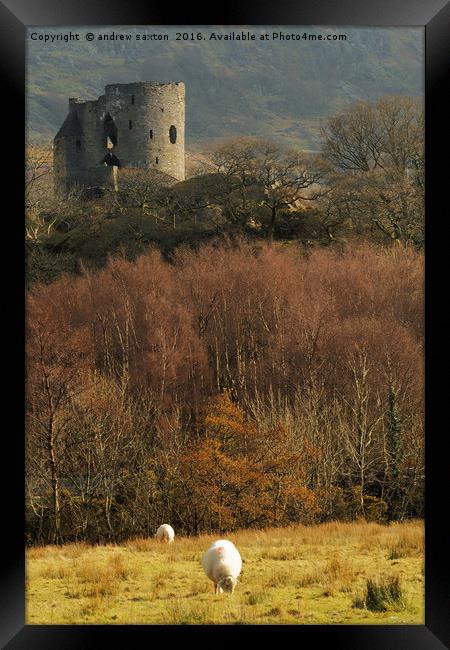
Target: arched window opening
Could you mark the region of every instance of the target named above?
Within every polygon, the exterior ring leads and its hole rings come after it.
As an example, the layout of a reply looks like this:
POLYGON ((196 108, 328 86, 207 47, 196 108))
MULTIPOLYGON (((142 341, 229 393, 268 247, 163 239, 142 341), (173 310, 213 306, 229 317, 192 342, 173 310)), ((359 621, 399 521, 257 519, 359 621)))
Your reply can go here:
POLYGON ((172 125, 169 130, 169 138, 171 143, 174 144, 176 143, 177 135, 177 130, 175 126, 173 125, 172 125))
POLYGON ((150 139, 153 139, 153 131, 154 130, 150 129, 150 139))
POLYGON ((131 97, 131 104, 134 104, 135 102, 135 97, 133 94, 131 97))
POLYGON ((129 120, 129 128, 131 131, 132 127, 132 120, 129 120))
POLYGON ((104 146, 111 148, 111 145, 116 147, 117 143, 118 131, 114 121, 109 113, 105 115, 103 123, 104 146))
POLYGON ((156 164, 158 164, 158 157, 156 157, 156 164))

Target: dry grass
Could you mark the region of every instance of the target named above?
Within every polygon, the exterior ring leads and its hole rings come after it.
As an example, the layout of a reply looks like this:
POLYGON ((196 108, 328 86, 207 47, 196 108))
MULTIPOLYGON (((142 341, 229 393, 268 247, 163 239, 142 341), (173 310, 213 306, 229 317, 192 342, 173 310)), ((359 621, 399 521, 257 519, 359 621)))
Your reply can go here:
POLYGON ((244 530, 225 536, 237 545, 243 558, 241 581, 233 595, 214 595, 212 583, 204 575, 200 562, 202 553, 216 537, 178 538, 169 547, 152 539, 132 539, 122 546, 90 546, 77 543, 60 548, 48 547, 27 550, 27 623, 68 624, 84 623, 241 624, 282 623, 312 624, 361 623, 424 623, 423 547, 423 522, 416 521, 386 526, 359 521, 350 523, 334 522, 312 527, 296 526, 282 529, 244 530))
POLYGON ((368 579, 367 582, 364 596, 355 598, 352 606, 360 608, 366 608, 371 611, 378 612, 383 612, 388 609, 397 610, 401 610, 407 606, 404 599, 402 587, 400 581, 399 576, 390 576, 390 577, 377 580, 368 579))

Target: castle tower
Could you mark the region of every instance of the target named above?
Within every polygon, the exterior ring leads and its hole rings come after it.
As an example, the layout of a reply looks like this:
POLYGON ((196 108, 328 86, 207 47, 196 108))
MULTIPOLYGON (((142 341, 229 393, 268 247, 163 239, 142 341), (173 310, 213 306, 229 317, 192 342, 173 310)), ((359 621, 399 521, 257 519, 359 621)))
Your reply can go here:
POLYGON ((89 186, 103 186, 111 180, 112 164, 122 168, 155 170, 178 180, 185 180, 184 143, 185 119, 185 87, 183 83, 136 82, 138 83, 106 85, 104 94, 96 100, 83 102, 76 99, 69 99, 69 114, 54 139, 54 158, 55 188, 66 193, 74 184, 89 186))

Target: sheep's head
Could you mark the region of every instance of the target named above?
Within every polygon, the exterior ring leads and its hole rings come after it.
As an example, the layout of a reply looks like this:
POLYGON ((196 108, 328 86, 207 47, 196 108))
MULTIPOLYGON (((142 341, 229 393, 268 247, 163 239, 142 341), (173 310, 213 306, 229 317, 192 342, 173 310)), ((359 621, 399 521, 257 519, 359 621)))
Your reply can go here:
POLYGON ((223 578, 218 582, 219 587, 226 593, 233 593, 233 592, 238 581, 237 579, 231 576, 227 576, 223 578))

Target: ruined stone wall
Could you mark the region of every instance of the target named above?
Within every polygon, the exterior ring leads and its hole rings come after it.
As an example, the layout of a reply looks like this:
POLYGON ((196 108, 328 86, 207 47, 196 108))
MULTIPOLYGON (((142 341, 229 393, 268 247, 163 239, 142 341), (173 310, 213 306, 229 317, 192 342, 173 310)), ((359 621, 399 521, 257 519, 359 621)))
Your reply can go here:
POLYGON ((98 100, 82 102, 75 99, 69 99, 69 114, 54 141, 55 180, 58 187, 65 190, 75 183, 92 186, 101 185, 110 177, 110 171, 100 162, 109 151, 119 159, 121 167, 157 170, 180 180, 185 178, 184 144, 185 106, 185 88, 183 83, 168 83, 140 82, 128 84, 114 84, 106 86, 105 93, 98 100), (108 131, 107 123, 114 133, 112 140, 107 138, 108 131))
POLYGON ((181 180, 185 179, 184 158, 185 90, 183 83, 162 84, 152 83, 136 83, 134 84, 116 84, 106 86, 106 110, 112 117, 117 127, 117 144, 114 148, 114 152, 118 157, 122 166, 158 170, 181 180), (170 127, 176 128, 176 139, 173 143, 170 138, 170 127))
POLYGON ((97 101, 81 102, 75 99, 69 99, 69 114, 62 128, 62 132, 56 136, 54 143, 54 162, 55 182, 58 190, 67 191, 75 184, 91 186, 98 185, 104 185, 111 172, 101 164, 101 160, 105 154, 102 136, 103 130, 101 122, 101 103, 97 101), (75 114, 77 118, 76 127, 71 120, 75 114))
POLYGON ((76 110, 83 130, 83 135, 81 139, 81 149, 78 153, 82 162, 82 166, 79 172, 80 181, 84 184, 96 184, 102 182, 104 175, 104 165, 101 164, 101 160, 105 154, 102 135, 101 112, 100 101, 88 101, 74 104, 73 110, 76 110))

